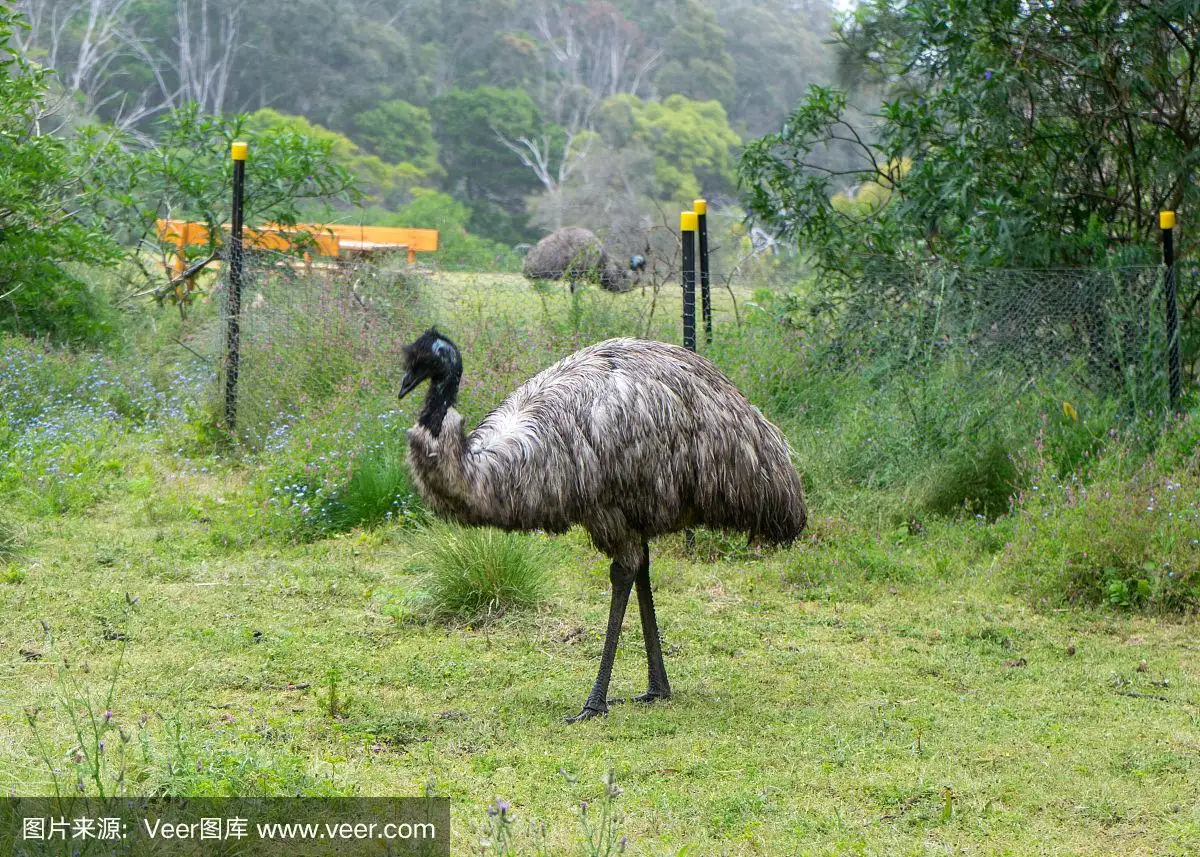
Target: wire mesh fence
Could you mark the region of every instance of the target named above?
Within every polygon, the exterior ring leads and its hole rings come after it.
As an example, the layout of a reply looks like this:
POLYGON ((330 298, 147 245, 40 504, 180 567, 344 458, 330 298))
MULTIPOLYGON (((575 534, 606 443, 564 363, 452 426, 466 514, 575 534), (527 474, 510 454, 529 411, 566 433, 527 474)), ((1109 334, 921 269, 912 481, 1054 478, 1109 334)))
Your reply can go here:
MULTIPOLYGON (((1161 309, 1163 279, 1161 267, 1064 270, 966 270, 945 265, 906 267, 878 261, 849 289, 822 294, 802 285, 792 290, 793 303, 775 318, 804 331, 805 356, 822 367, 912 379, 914 417, 945 423, 941 431, 970 431, 991 416, 979 402, 1010 403, 1032 387, 1070 401, 1086 396, 1116 402, 1125 414, 1140 416, 1167 410, 1166 341, 1161 309), (945 418, 955 409, 975 419, 945 418)), ((236 419, 237 437, 250 448, 262 446, 313 407, 358 390, 392 397, 402 366, 401 347, 432 321, 450 325, 469 358, 506 380, 537 371, 550 358, 611 335, 632 335, 681 341, 678 273, 649 274, 626 293, 524 278, 520 275, 427 275, 396 257, 315 263, 274 251, 247 251, 244 267, 236 419)), ((216 288, 218 315, 193 335, 188 347, 206 356, 215 370, 213 404, 222 397, 227 285, 223 272, 216 288)), ((750 334, 745 325, 753 288, 713 282, 717 338, 732 341, 750 334)))
POLYGON ((1138 410, 1164 408, 1167 402, 1166 341, 1163 308, 1163 268, 1159 266, 1118 267, 1105 269, 968 269, 947 265, 901 267, 884 262, 868 266, 866 274, 839 304, 826 305, 828 356, 834 360, 882 360, 882 365, 924 373, 952 363, 964 374, 996 380, 1005 375, 1030 381, 1048 379, 1119 400, 1138 410))

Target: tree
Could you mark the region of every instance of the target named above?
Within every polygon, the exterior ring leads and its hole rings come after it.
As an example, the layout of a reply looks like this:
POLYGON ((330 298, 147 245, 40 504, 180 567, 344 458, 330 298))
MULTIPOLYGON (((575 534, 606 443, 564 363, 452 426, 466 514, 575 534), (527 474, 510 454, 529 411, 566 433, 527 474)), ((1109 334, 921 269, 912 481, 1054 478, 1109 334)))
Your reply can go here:
POLYGON ((680 94, 697 101, 715 100, 726 106, 733 104, 736 89, 734 60, 725 46, 725 33, 717 21, 715 14, 698 0, 687 0, 681 7, 679 18, 667 37, 662 64, 654 80, 661 91, 680 94))
POLYGON ((663 201, 688 202, 702 194, 715 195, 732 192, 736 179, 736 151, 742 141, 730 127, 724 108, 716 101, 697 102, 680 95, 673 95, 661 102, 643 101, 631 95, 618 95, 605 101, 598 112, 597 125, 604 142, 613 149, 641 147, 653 154, 653 174, 635 178, 649 197, 663 201))
POLYGON ((129 248, 127 258, 141 271, 141 281, 135 285, 158 298, 187 302, 192 298, 190 281, 168 281, 164 275, 166 256, 175 249, 159 242, 155 222, 157 218, 176 218, 204 223, 209 237, 208 245, 188 251, 200 260, 192 274, 217 257, 228 227, 232 170, 229 145, 235 140, 250 141, 245 196, 245 224, 251 226, 270 221, 292 226, 299 220, 303 206, 315 202, 357 198, 356 177, 341 163, 336 144, 346 139, 294 117, 203 114, 195 103, 165 115, 157 122, 155 139, 148 145, 108 127, 94 126, 84 130, 82 147, 88 158, 86 214, 129 248))
POLYGON ((263 139, 264 144, 275 145, 281 134, 283 139, 303 139, 323 147, 327 151, 331 164, 343 170, 352 178, 357 193, 367 203, 402 204, 413 188, 430 182, 430 174, 436 169, 427 169, 412 163, 390 163, 373 154, 365 154, 349 137, 298 116, 285 114, 264 107, 245 118, 245 126, 249 132, 263 139))
POLYGON ((831 12, 823 0, 815 0, 808 10, 777 4, 761 4, 752 0, 723 3, 718 8, 719 21, 725 32, 725 44, 733 60, 735 91, 733 100, 726 103, 732 125, 743 133, 759 136, 775 128, 803 95, 809 84, 828 81, 832 73, 829 49, 824 43, 830 32, 831 12))
POLYGON ((472 232, 509 243, 516 243, 529 236, 524 221, 525 197, 537 189, 537 180, 505 144, 504 140, 539 137, 543 127, 541 116, 531 97, 523 91, 484 86, 471 90, 453 89, 436 99, 431 110, 447 176, 447 185, 456 197, 470 205, 474 211, 470 225, 472 232))
POLYGON ((1088 265, 1118 254, 1125 258, 1150 257, 1159 208, 1191 207, 1200 197, 1192 179, 1200 149, 1200 20, 1193 3, 1182 0, 1084 0, 1074 3, 1014 0, 991 4, 966 4, 951 0, 872 0, 839 29, 845 66, 889 93, 876 118, 876 143, 846 119, 846 94, 816 86, 779 131, 753 143, 742 158, 741 174, 754 214, 805 245, 821 267, 854 273, 865 252, 912 258, 935 257, 988 265, 1088 265), (838 191, 874 182, 891 190, 887 205, 837 210, 830 201, 838 191), (830 167, 821 154, 828 145, 855 151, 860 158, 854 167, 830 167))
POLYGON ((118 257, 117 245, 102 231, 91 228, 76 213, 87 202, 90 191, 83 181, 86 167, 64 140, 42 131, 47 119, 48 71, 30 63, 14 50, 13 35, 24 22, 7 7, 0 5, 0 330, 50 336, 60 341, 101 340, 113 331, 103 300, 70 269, 74 263, 108 264, 118 257))
POLYGON ((427 174, 440 172, 437 144, 433 134, 429 110, 399 99, 382 102, 372 109, 358 114, 353 118, 354 137, 371 153, 392 164, 410 163, 427 174))

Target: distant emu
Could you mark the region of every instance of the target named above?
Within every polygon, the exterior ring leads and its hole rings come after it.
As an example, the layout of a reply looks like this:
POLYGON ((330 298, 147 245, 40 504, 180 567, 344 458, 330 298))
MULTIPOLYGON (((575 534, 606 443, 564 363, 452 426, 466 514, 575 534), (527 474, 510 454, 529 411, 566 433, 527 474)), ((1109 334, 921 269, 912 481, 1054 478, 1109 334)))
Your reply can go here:
POLYGON ((562 533, 576 523, 586 529, 596 547, 611 558, 611 605, 603 653, 594 686, 575 722, 608 712, 607 689, 631 586, 636 586, 648 663, 649 688, 637 701, 649 702, 670 697, 651 591, 648 541, 657 536, 698 525, 744 532, 768 543, 789 543, 804 529, 807 515, 801 484, 784 437, 709 360, 679 347, 649 340, 611 339, 585 348, 550 366, 512 393, 468 436, 454 407, 464 366, 456 344, 431 328, 404 349, 406 368, 399 395, 403 398, 427 378, 432 384, 415 426, 408 431, 408 461, 418 491, 436 514, 467 525, 562 533))
POLYGON ((573 291, 577 282, 584 281, 598 282, 601 287, 610 292, 623 292, 631 289, 630 275, 607 251, 597 236, 589 230, 575 227, 558 229, 544 238, 528 251, 523 267, 524 276, 532 280, 548 279, 555 280, 565 279, 569 282, 573 291))

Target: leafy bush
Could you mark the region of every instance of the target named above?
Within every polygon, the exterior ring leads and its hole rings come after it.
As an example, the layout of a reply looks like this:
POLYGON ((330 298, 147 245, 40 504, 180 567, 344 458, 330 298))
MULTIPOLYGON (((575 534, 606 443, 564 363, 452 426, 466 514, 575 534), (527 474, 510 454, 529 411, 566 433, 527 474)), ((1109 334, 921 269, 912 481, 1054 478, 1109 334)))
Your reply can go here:
POLYGON ((535 607, 545 599, 550 589, 550 569, 555 563, 555 550, 541 537, 486 528, 464 528, 438 522, 419 534, 410 568, 421 576, 420 590, 414 597, 414 605, 431 618, 478 621, 508 610, 535 607))
POLYGON ((935 514, 950 516, 961 511, 994 519, 1008 512, 1011 499, 1019 488, 1020 473, 1012 452, 1001 439, 993 437, 980 444, 968 444, 951 450, 930 473, 921 501, 922 508, 935 514))
POLYGON ((1200 442, 1194 417, 1171 432, 1157 455, 1141 460, 1125 448, 1114 449, 1096 465, 1096 479, 1087 485, 1075 478, 1059 480, 1044 462, 1039 476, 1021 498, 1021 521, 1015 538, 1005 551, 1003 565, 1026 582, 1041 601, 1094 604, 1153 613, 1191 611, 1200 607, 1200 473, 1195 457, 1181 465, 1176 453, 1181 434, 1200 442))
POLYGON ((103 342, 115 332, 115 312, 104 293, 94 289, 77 276, 71 263, 112 263, 119 250, 106 231, 90 228, 77 214, 99 193, 84 180, 89 166, 76 149, 58 136, 41 130, 53 113, 47 76, 52 72, 26 60, 22 51, 10 47, 16 29, 25 23, 7 4, 0 7, 0 164, 4 165, 0 173, 0 330, 38 336, 45 335, 59 342, 103 342))

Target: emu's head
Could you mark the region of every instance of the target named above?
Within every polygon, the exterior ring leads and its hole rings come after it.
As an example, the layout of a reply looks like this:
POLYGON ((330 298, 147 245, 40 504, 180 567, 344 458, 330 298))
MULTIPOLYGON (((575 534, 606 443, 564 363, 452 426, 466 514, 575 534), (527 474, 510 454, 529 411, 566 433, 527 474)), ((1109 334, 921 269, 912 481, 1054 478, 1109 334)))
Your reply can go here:
POLYGON ((403 398, 425 380, 431 380, 435 385, 441 382, 453 381, 455 386, 462 373, 462 361, 457 346, 434 328, 430 328, 417 339, 403 349, 406 373, 401 383, 399 398, 403 398))

